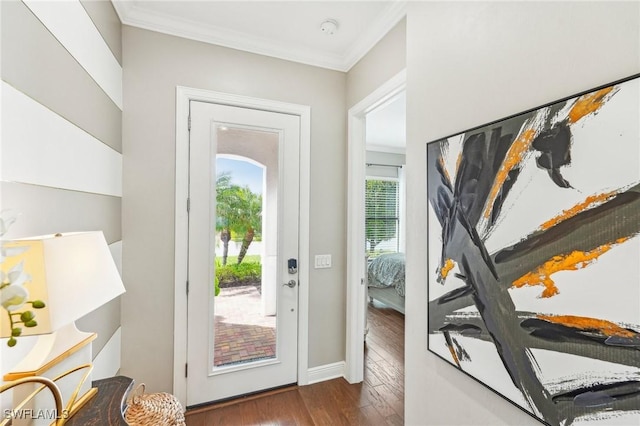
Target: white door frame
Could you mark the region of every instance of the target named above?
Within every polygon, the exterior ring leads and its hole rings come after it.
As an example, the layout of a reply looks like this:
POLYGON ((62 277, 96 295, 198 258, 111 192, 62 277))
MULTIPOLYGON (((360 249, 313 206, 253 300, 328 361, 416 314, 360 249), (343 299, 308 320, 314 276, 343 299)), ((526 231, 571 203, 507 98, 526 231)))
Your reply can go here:
POLYGON ((174 355, 173 394, 186 406, 187 380, 185 373, 187 358, 187 301, 186 286, 188 267, 188 222, 187 207, 189 172, 189 106, 191 100, 296 115, 300 117, 300 186, 299 247, 298 272, 299 276, 298 341, 298 384, 303 385, 308 384, 308 325, 310 256, 309 251, 310 181, 310 148, 311 132, 310 128, 311 108, 307 106, 187 87, 176 86, 176 139, 175 216, 174 345, 174 355))
POLYGON ((397 74, 351 108, 348 113, 348 195, 347 242, 347 307, 346 354, 345 377, 349 383, 358 383, 363 381, 364 371, 364 347, 363 343, 365 328, 365 289, 363 284, 365 276, 365 228, 364 224, 365 208, 366 149, 365 118, 366 114, 388 101, 406 88, 406 69, 397 74))

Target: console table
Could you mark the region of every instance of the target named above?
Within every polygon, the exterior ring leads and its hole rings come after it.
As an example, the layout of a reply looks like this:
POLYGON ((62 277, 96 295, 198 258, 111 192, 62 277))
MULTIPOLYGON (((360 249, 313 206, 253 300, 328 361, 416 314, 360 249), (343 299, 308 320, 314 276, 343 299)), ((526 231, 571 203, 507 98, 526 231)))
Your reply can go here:
POLYGON ((97 387, 98 391, 97 395, 89 401, 74 415, 64 424, 67 426, 128 426, 123 418, 122 413, 127 397, 133 386, 133 379, 123 376, 115 376, 109 378, 93 381, 93 387, 97 387))

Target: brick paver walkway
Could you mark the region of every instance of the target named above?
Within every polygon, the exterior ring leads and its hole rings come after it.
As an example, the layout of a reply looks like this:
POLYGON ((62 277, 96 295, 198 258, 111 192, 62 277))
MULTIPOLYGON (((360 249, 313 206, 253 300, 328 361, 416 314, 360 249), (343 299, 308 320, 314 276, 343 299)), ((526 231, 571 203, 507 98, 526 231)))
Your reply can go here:
POLYGON ((221 288, 220 294, 215 298, 215 338, 214 365, 218 366, 246 362, 253 360, 275 357, 276 336, 275 332, 276 322, 276 316, 269 316, 265 317, 260 314, 261 301, 260 294, 254 285, 239 287, 221 288))

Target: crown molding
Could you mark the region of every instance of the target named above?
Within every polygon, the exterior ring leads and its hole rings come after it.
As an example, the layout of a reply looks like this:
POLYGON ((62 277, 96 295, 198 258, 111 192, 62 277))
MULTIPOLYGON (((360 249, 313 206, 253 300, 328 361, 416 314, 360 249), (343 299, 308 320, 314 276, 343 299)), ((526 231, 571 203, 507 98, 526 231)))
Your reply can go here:
POLYGON ((304 48, 293 48, 270 42, 262 38, 215 26, 210 26, 197 22, 165 14, 143 10, 134 3, 125 0, 113 1, 115 10, 123 24, 193 40, 240 50, 328 69, 346 72, 354 65, 391 29, 406 15, 406 1, 394 1, 344 55, 338 55, 314 53, 304 48))
POLYGON ((345 71, 349 70, 363 57, 392 29, 406 16, 407 10, 407 1, 403 0, 396 0, 388 6, 386 10, 382 13, 366 32, 362 34, 350 48, 342 61, 345 71))

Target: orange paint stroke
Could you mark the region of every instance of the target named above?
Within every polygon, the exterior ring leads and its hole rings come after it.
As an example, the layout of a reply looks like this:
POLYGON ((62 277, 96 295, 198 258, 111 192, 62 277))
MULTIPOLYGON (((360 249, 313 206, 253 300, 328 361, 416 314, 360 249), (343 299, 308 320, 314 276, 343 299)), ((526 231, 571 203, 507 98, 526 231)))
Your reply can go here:
POLYGON ((535 271, 526 274, 513 282, 512 287, 519 288, 526 286, 533 286, 542 285, 546 288, 541 295, 542 298, 547 298, 555 296, 559 291, 551 277, 556 272, 581 269, 591 264, 599 257, 611 249, 614 245, 619 244, 629 239, 628 237, 623 237, 612 243, 602 245, 590 251, 581 251, 577 250, 565 255, 558 255, 553 257, 547 261, 535 271))
POLYGON ((591 331, 596 330, 607 336, 616 336, 630 338, 634 337, 636 333, 621 327, 614 323, 609 321, 585 317, 581 317, 568 315, 557 316, 547 315, 537 315, 538 318, 546 321, 586 331, 591 331))
POLYGON ((571 124, 575 123, 582 118, 594 112, 595 112, 603 106, 605 102, 605 97, 614 90, 614 86, 612 86, 597 91, 597 92, 584 95, 579 98, 573 106, 568 115, 570 125, 571 124))
POLYGON ((450 272, 453 268, 455 266, 455 262, 451 259, 446 259, 443 266, 440 269, 439 273, 442 280, 445 280, 450 272))
POLYGON ((455 363, 460 369, 461 367, 459 360, 455 351, 455 348, 447 343, 448 348, 455 363))
POLYGON ((483 215, 487 220, 490 216, 491 210, 497 196, 508 176, 508 173, 522 161, 532 142, 537 134, 537 131, 533 129, 527 129, 520 134, 510 147, 500 168, 497 173, 486 203, 483 215))
POLYGON ((608 193, 598 194, 589 196, 582 202, 566 210, 563 210, 561 214, 547 221, 540 226, 541 231, 549 229, 561 222, 577 215, 577 214, 590 208, 595 207, 607 201, 612 197, 618 193, 614 192, 610 192, 608 193))
POLYGON ((443 156, 440 156, 439 158, 439 162, 444 175, 444 176, 451 185, 453 183, 446 167, 445 161, 443 156))

